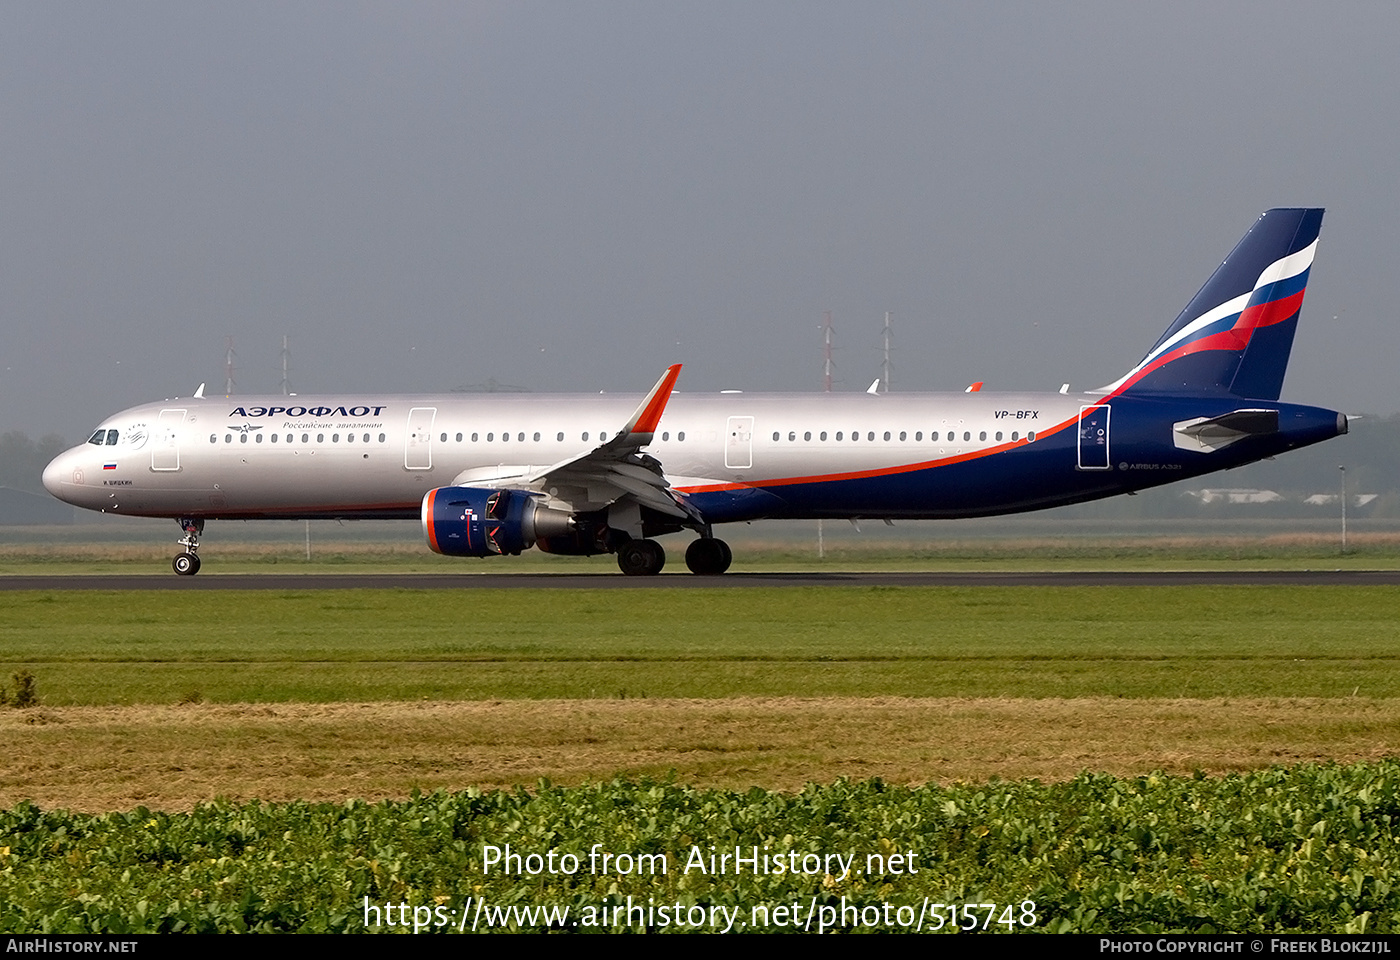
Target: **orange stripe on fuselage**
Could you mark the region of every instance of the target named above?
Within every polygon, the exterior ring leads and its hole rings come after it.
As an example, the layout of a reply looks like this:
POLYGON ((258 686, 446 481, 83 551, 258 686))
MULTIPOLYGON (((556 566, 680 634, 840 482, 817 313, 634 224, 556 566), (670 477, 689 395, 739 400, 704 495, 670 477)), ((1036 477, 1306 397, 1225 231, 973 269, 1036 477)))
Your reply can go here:
POLYGON ((729 490, 740 490, 861 479, 902 474, 970 461, 1008 451, 1040 440, 1079 422, 1080 415, 1041 431, 1037 431, 1037 440, 1033 441, 1023 438, 978 451, 911 464, 846 473, 767 479, 761 481, 708 484, 675 488, 683 493, 714 492, 729 490))

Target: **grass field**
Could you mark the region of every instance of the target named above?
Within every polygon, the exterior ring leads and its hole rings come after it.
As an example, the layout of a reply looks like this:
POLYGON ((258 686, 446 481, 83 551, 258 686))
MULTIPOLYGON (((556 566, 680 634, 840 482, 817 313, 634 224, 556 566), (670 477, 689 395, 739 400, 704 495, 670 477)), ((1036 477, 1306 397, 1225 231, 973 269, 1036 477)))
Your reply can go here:
POLYGON ((25 668, 36 676, 42 707, 0 712, 10 760, 0 775, 0 806, 26 798, 94 810, 138 803, 179 808, 213 797, 403 796, 413 789, 528 783, 543 775, 562 783, 673 771, 692 782, 791 789, 806 781, 875 774, 897 782, 1023 776, 1063 779, 1080 771, 1230 771, 1299 760, 1369 760, 1391 754, 1400 735, 1396 591, 1378 587, 885 588, 843 587, 665 591, 514 590, 315 592, 24 592, 8 594, 0 626, 0 678, 25 668))

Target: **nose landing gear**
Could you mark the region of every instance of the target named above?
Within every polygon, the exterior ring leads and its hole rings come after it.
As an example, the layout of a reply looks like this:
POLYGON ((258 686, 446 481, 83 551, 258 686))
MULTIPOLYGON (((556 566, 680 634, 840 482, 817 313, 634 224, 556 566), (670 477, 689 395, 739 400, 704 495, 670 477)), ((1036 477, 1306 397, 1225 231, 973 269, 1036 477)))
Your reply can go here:
POLYGON ((199 572, 201 563, 197 553, 200 535, 204 527, 204 519, 180 518, 178 522, 186 535, 177 542, 184 547, 184 552, 176 555, 172 561, 172 568, 177 575, 191 576, 199 572))

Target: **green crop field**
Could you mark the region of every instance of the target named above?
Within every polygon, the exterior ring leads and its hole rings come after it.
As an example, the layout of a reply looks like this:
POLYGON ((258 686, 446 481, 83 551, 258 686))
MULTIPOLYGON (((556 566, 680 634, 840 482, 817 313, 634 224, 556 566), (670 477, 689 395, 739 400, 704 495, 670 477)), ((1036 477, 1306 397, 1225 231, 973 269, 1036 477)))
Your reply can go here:
POLYGON ((1400 891, 1393 881, 1400 864, 1400 768, 1389 764, 1274 769, 1219 779, 1082 775, 1064 783, 1012 782, 912 789, 872 781, 812 786, 794 794, 692 788, 668 782, 609 782, 571 789, 542 784, 533 791, 433 793, 385 804, 210 804, 184 815, 135 811, 92 817, 46 812, 26 804, 0 814, 0 926, 9 931, 94 932, 499 932, 556 930, 582 932, 1132 932, 1394 932, 1400 891))

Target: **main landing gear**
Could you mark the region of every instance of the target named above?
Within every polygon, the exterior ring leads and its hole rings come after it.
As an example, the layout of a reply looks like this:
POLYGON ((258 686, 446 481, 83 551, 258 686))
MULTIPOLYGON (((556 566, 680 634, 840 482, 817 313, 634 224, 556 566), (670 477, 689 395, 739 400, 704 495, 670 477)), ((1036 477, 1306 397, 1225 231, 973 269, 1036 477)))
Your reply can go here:
MULTIPOLYGON (((649 576, 658 574, 665 565, 665 550, 655 540, 633 539, 619 546, 616 552, 619 567, 624 574, 631 576, 649 576)), ((686 550, 685 559, 688 569, 696 575, 709 576, 724 574, 732 562, 732 552, 724 541, 709 537, 702 537, 692 542, 686 550)))
POLYGON ((722 574, 727 571, 732 561, 732 551, 725 541, 710 537, 702 537, 691 542, 686 551, 686 565, 693 574, 705 576, 722 574))
POLYGON ((624 574, 631 576, 647 576, 659 574, 665 563, 665 552, 661 545, 654 540, 642 539, 631 539, 617 549, 617 559, 619 567, 624 574))
POLYGON ((176 555, 172 561, 172 568, 177 575, 191 576, 199 572, 201 563, 197 553, 199 537, 203 530, 205 521, 203 519, 179 518, 178 522, 186 535, 177 542, 184 547, 184 552, 176 555))

